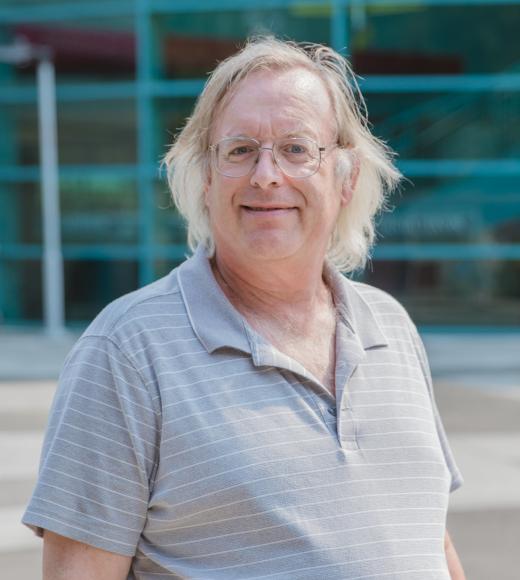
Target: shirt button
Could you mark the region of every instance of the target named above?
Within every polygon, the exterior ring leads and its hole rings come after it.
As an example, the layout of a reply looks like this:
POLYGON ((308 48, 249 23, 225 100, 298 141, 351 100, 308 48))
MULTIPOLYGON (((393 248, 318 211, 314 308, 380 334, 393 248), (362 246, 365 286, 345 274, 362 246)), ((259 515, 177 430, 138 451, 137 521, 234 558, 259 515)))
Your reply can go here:
POLYGON ((337 416, 337 412, 336 407, 331 407, 327 409, 329 413, 330 414, 335 417, 337 416))

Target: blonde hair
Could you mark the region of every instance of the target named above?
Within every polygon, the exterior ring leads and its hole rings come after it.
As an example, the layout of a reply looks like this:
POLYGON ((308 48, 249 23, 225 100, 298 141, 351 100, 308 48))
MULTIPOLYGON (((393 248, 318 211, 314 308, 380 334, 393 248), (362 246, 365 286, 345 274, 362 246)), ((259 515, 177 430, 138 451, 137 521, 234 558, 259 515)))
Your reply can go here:
POLYGON ((177 208, 188 224, 188 246, 193 250, 201 242, 213 253, 214 247, 204 193, 210 169, 209 148, 212 128, 216 114, 231 97, 241 81, 255 71, 283 71, 301 67, 315 73, 324 83, 330 96, 336 120, 338 141, 341 153, 336 170, 343 179, 347 179, 352 169, 351 156, 354 155, 359 172, 356 186, 349 204, 341 209, 329 243, 327 256, 339 269, 349 272, 364 266, 375 237, 374 217, 383 206, 386 196, 399 182, 401 175, 393 164, 393 152, 370 132, 365 104, 354 75, 347 61, 331 48, 317 44, 299 44, 270 37, 251 38, 239 52, 220 63, 210 76, 197 102, 192 115, 178 135, 164 158, 170 189, 177 208))

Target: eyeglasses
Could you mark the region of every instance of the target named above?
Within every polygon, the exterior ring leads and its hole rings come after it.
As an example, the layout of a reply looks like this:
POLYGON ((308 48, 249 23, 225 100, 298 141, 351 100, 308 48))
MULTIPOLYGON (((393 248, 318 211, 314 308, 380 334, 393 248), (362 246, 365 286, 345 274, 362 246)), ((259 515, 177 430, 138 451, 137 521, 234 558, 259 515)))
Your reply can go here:
POLYGON ((271 150, 274 162, 285 175, 294 178, 308 178, 317 172, 321 164, 322 154, 327 148, 319 146, 316 142, 311 139, 302 137, 286 138, 275 140, 272 147, 262 147, 260 142, 253 138, 241 137, 233 137, 223 139, 209 148, 212 154, 212 160, 217 171, 222 175, 233 178, 239 178, 248 175, 257 163, 262 150, 271 150))

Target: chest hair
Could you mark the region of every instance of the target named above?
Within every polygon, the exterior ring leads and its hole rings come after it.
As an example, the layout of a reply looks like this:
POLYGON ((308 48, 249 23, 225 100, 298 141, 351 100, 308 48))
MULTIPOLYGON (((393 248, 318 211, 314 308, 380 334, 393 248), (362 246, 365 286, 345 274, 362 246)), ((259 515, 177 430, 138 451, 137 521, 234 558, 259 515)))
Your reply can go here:
POLYGON ((279 350, 297 361, 320 381, 333 395, 335 391, 334 377, 335 373, 335 343, 336 321, 335 311, 333 307, 320 312, 311 323, 304 324, 304 331, 300 325, 295 325, 288 320, 272 317, 268 319, 249 314, 245 316, 253 327, 279 350))

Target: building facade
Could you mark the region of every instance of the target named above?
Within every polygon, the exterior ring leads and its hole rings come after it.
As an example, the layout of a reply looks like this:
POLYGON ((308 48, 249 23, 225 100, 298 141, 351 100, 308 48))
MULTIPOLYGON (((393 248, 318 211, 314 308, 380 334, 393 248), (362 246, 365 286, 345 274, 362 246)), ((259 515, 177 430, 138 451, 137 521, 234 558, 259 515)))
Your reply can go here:
MULTIPOLYGON (((171 204, 159 163, 168 145, 190 111, 209 71, 253 33, 268 33, 295 40, 327 43, 348 55, 360 80, 374 132, 398 152, 397 164, 408 179, 388 203, 392 210, 379 218, 379 240, 367 270, 355 276, 387 290, 403 302, 419 325, 446 329, 468 327, 489 330, 520 327, 520 11, 520 0, 261 0, 64 0, 58 1, 0 0, 0 45, 8 46, 20 40, 51 49, 57 77, 58 149, 66 324, 83 325, 111 300, 168 272, 186 256, 184 225, 171 204)), ((35 65, 18 66, 0 61, 0 320, 6 325, 43 325, 42 255, 43 248, 35 65)))

